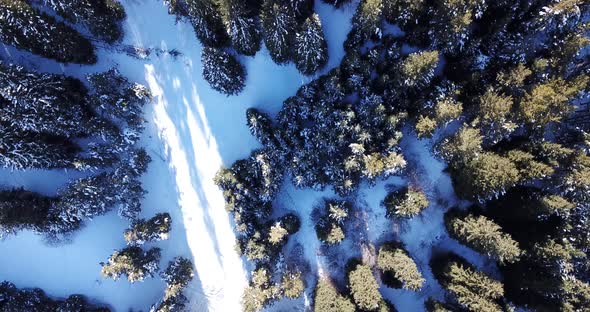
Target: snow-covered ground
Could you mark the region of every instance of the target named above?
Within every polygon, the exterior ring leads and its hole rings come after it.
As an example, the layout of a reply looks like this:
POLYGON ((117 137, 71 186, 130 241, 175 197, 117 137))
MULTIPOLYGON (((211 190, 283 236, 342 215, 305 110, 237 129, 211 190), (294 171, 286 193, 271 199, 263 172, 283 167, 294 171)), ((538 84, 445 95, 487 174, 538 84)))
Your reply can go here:
MULTIPOLYGON (((159 1, 123 0, 127 15, 124 44, 149 48, 180 51, 182 55, 176 58, 166 54, 152 55, 146 60, 138 60, 121 53, 99 50, 99 64, 92 66, 62 65, 4 47, 3 56, 41 71, 63 73, 81 78, 87 73, 105 70, 117 64, 121 72, 131 80, 147 85, 154 95, 154 101, 146 110, 147 127, 141 142, 153 159, 148 171, 142 178, 147 194, 143 204, 142 216, 148 218, 159 212, 168 211, 173 217, 173 229, 168 241, 149 244, 162 248, 162 268, 174 256, 183 255, 192 259, 196 268, 195 278, 187 290, 191 311, 238 311, 241 292, 246 283, 246 275, 242 261, 234 251, 234 236, 230 219, 224 208, 222 194, 211 180, 221 165, 229 165, 238 159, 246 157, 258 144, 250 134, 245 123, 245 110, 252 106, 273 114, 279 110, 284 99, 294 94, 299 87, 313 78, 300 75, 293 65, 279 66, 273 63, 264 48, 254 57, 241 57, 248 73, 246 88, 238 97, 226 97, 212 90, 201 77, 201 47, 188 23, 175 23, 175 18, 167 14, 167 8, 159 1)), ((125 279, 115 281, 101 279, 99 262, 105 261, 114 250, 125 246, 122 233, 128 224, 113 212, 88 222, 86 227, 75 234, 70 243, 58 246, 47 246, 41 237, 25 230, 0 242, 0 280, 10 280, 20 287, 41 287, 51 296, 63 297, 73 293, 79 293, 111 306, 115 311, 146 310, 163 296, 164 284, 157 278, 130 285, 125 279)), ((315 8, 322 20, 329 47, 330 58, 324 72, 340 63, 344 53, 342 45, 347 33, 354 6, 338 10, 318 1, 315 8)), ((82 174, 74 172, 48 171, 9 172, 0 170, 0 185, 7 187, 21 187, 51 195, 70 180, 82 174)))

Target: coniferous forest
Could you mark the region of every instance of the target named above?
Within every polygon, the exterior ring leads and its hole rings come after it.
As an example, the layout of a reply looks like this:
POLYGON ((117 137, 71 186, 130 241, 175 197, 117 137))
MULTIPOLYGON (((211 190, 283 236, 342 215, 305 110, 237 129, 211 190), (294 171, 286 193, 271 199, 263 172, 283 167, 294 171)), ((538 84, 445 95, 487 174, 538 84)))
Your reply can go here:
POLYGON ((235 311, 422 311, 435 312, 450 311, 590 311, 590 0, 573 0, 0 0, 0 203, 0 285, 0 311, 235 311), (42 276, 21 279, 11 264, 31 262, 48 271, 64 266, 67 280, 74 280, 79 266, 91 280, 62 289, 42 276), (35 247, 81 256, 86 253, 102 257, 90 264, 44 263, 42 250, 34 260, 13 251, 35 247), (27 234, 39 242, 13 248, 8 245, 27 234), (139 19, 142 6, 158 14, 139 19), (91 246, 75 247, 90 234, 91 246), (330 32, 336 29, 347 32, 340 38, 330 32))

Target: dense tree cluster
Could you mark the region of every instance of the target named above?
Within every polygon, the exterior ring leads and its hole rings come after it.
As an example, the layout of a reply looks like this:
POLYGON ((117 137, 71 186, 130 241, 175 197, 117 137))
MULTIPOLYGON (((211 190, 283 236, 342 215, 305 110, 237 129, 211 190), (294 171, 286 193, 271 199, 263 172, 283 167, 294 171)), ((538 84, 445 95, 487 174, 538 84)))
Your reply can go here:
POLYGON ((101 271, 103 277, 118 280, 122 275, 126 275, 128 281, 132 283, 136 282, 140 282, 147 278, 152 277, 156 274, 159 269, 160 256, 161 252, 159 248, 152 248, 146 251, 136 246, 131 246, 114 252, 109 258, 106 263, 101 263, 102 268, 101 271))
POLYGON ((0 283, 0 310, 8 312, 31 311, 76 311, 99 312, 110 312, 109 308, 95 305, 88 302, 86 297, 79 295, 72 295, 63 300, 55 299, 48 297, 43 290, 38 288, 28 289, 19 289, 12 283, 4 281, 0 283))
MULTIPOLYGON (((354 196, 359 184, 402 173, 407 164, 400 146, 402 133, 415 134, 447 165, 458 198, 472 201, 473 205, 461 211, 453 210, 445 215, 445 224, 450 236, 497 263, 501 274, 501 282, 477 270, 465 260, 437 259, 432 265, 437 277, 454 299, 447 302, 428 301, 429 311, 461 310, 496 311, 508 308, 508 304, 526 308, 571 311, 584 310, 588 305, 588 280, 590 161, 590 122, 587 99, 590 63, 584 49, 590 44, 586 19, 590 6, 585 1, 481 1, 361 0, 354 13, 351 30, 344 45, 346 54, 338 67, 302 86, 295 95, 287 99, 274 119, 256 109, 248 110, 246 121, 252 133, 264 146, 252 156, 220 171, 218 182, 241 231, 261 242, 269 230, 273 241, 282 242, 286 234, 281 227, 266 222, 272 214, 274 198, 285 176, 297 187, 320 190, 331 186, 339 196, 354 196), (387 23, 394 23, 404 32, 393 36, 387 23)), ((289 42, 297 42, 296 25, 308 20, 282 7, 294 2, 266 1, 261 5, 262 38, 276 63, 288 62, 289 42)), ((417 290, 422 286, 415 263, 402 248, 381 249, 376 263, 386 280, 398 280, 396 286, 417 290)), ((388 194, 383 203, 389 216, 414 217, 429 206, 429 197, 420 188, 421 177, 412 177, 408 187, 388 194)), ((316 305, 327 311, 353 309, 330 282, 320 281, 316 288, 316 305)), ((335 244, 344 238, 344 227, 323 208, 316 226, 319 239, 335 244)), ((353 293, 346 294, 369 310, 379 307, 377 296, 353 293)), ((263 251, 262 243, 252 243, 248 251, 263 251)), ((348 1, 326 1, 338 7, 348 1)), ((278 277, 266 271, 271 284, 278 277)))
POLYGON ((199 40, 204 45, 202 54, 203 76, 213 89, 227 95, 237 95, 243 90, 246 80, 246 71, 234 53, 253 57, 260 49, 263 41, 274 63, 282 65, 292 62, 303 75, 312 75, 327 64, 328 57, 327 46, 319 16, 313 12, 313 0, 275 0, 253 1, 227 0, 175 0, 166 2, 170 13, 187 20, 191 23, 199 40))
POLYGON ((124 237, 128 245, 141 245, 147 242, 164 240, 168 239, 172 221, 170 215, 167 213, 159 213, 149 220, 139 219, 133 221, 129 229, 124 232, 124 237))
POLYGON ((348 219, 351 208, 351 203, 343 201, 326 200, 323 206, 319 212, 321 214, 316 224, 316 232, 319 239, 323 242, 331 245, 341 243, 345 238, 344 222, 348 219))

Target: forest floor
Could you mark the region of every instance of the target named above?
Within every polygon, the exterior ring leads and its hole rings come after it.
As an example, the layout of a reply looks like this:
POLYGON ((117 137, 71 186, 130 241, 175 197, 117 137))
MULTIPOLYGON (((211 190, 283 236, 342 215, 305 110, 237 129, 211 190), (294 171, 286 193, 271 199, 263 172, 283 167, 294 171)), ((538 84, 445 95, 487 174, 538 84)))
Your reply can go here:
MULTIPOLYGON (((161 1, 123 0, 127 15, 123 45, 181 52, 178 56, 157 52, 141 60, 110 49, 100 50, 98 64, 94 66, 61 65, 6 48, 0 54, 10 57, 16 62, 43 71, 61 73, 79 77, 117 65, 122 74, 133 81, 145 84, 154 95, 154 101, 145 110, 147 125, 141 142, 153 160, 141 181, 148 192, 143 203, 142 217, 148 218, 159 212, 169 212, 173 220, 173 229, 169 240, 148 245, 162 248, 162 269, 175 255, 189 257, 195 264, 197 274, 187 290, 191 311, 239 311, 240 294, 247 283, 245 264, 234 250, 235 237, 230 217, 225 211, 222 193, 212 182, 218 169, 248 156, 252 150, 260 146, 248 131, 245 120, 246 108, 255 107, 274 116, 286 98, 294 94, 299 87, 314 78, 300 75, 293 65, 281 66, 274 64, 264 48, 254 57, 240 57, 248 72, 246 87, 239 96, 227 97, 212 90, 201 77, 200 46, 189 23, 175 21, 161 1)), ((449 238, 444 229, 442 218, 444 211, 457 203, 448 175, 443 172, 444 165, 430 155, 429 141, 419 141, 407 130, 402 144, 413 175, 409 178, 394 177, 373 186, 363 185, 356 196, 358 241, 369 246, 394 238, 401 239, 427 278, 426 287, 420 293, 382 288, 385 297, 392 301, 400 311, 423 311, 423 300, 429 296, 441 297, 443 293, 431 274, 428 263, 433 248, 452 249, 491 273, 495 269, 481 257, 449 238), (380 203, 389 188, 401 186, 414 176, 420 176, 418 183, 424 187, 432 204, 422 215, 408 222, 393 222, 385 218, 385 212, 380 203)), ((123 232, 129 224, 113 212, 90 221, 66 243, 55 246, 47 244, 41 237, 25 230, 0 242, 0 280, 10 280, 20 287, 41 287, 51 296, 62 297, 78 292, 110 306, 116 311, 146 310, 162 297, 165 284, 157 277, 133 285, 124 280, 103 280, 100 275, 100 262, 106 260, 114 250, 125 247, 123 232)), ((302 218, 302 227, 287 246, 288 250, 300 244, 304 258, 310 263, 310 275, 329 274, 337 280, 342 279, 337 270, 348 256, 361 256, 361 244, 344 243, 338 252, 319 247, 310 215, 312 208, 325 196, 333 195, 331 191, 296 190, 290 183, 285 183, 276 201, 278 214, 293 210, 302 218)), ((356 5, 337 10, 317 0, 315 10, 320 16, 328 43, 330 60, 323 73, 338 65, 344 55, 342 45, 350 28, 350 20, 356 5)), ((76 172, 36 170, 12 173, 3 169, 0 173, 0 186, 21 187, 51 195, 70 180, 85 174, 76 172)), ((294 301, 282 300, 268 310, 303 310, 311 301, 312 288, 308 287, 305 298, 294 301)))

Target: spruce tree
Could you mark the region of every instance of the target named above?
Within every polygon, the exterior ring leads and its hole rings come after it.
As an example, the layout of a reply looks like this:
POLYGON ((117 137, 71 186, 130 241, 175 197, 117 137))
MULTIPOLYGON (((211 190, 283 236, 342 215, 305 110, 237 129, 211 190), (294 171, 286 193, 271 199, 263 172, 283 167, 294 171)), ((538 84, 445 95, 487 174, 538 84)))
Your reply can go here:
POLYGON ((210 84, 211 88, 228 96, 239 94, 243 89, 245 85, 246 73, 244 68, 234 56, 220 49, 205 47, 202 53, 203 78, 210 84))
POLYGON ((140 282, 149 277, 153 277, 159 269, 160 253, 160 248, 152 248, 148 251, 144 251, 139 247, 128 247, 118 251, 116 251, 111 255, 106 263, 100 263, 102 267, 101 273, 104 278, 111 278, 115 280, 119 279, 122 275, 126 275, 129 283, 140 282))
POLYGON ((30 229, 37 232, 42 232, 48 220, 49 210, 52 204, 53 198, 49 197, 22 189, 13 189, 9 190, 0 191, 0 240, 6 235, 13 234, 22 229, 30 229))
POLYGON ((377 261, 377 266, 383 273, 384 283, 387 283, 387 279, 390 274, 395 278, 395 281, 401 283, 402 288, 415 291, 419 291, 422 287, 425 281, 416 264, 412 258, 408 255, 406 251, 394 244, 384 244, 379 250, 377 261))
POLYGON ((95 37, 108 43, 115 43, 123 38, 122 22, 126 15, 123 6, 116 0, 53 0, 49 1, 39 0, 33 0, 33 2, 41 3, 45 4, 55 11, 59 15, 68 21, 74 23, 83 23, 95 37))
POLYGON ((391 192, 387 195, 382 204, 384 205, 387 210, 387 215, 390 217, 410 218, 416 216, 429 206, 429 202, 424 192, 418 188, 412 187, 404 188, 400 190, 391 192))
POLYGON ((493 89, 488 89, 479 99, 479 112, 478 110, 479 124, 480 128, 485 138, 493 143, 498 141, 515 130, 517 128, 517 124, 512 120, 513 98, 498 92, 493 89))
POLYGON ((75 30, 69 26, 56 20, 55 18, 32 7, 26 2, 22 0, 0 0, 0 41, 5 43, 41 56, 65 63, 94 64, 97 60, 93 46, 90 41, 83 37, 75 30))
POLYGON ((503 232, 501 227, 491 220, 483 216, 475 216, 470 214, 463 217, 451 217, 445 222, 447 229, 451 235, 462 243, 473 248, 478 251, 484 253, 491 258, 497 260, 502 264, 511 263, 518 261, 522 252, 517 242, 512 239, 510 235, 503 232))
POLYGON ((387 21, 393 24, 398 24, 404 29, 407 27, 417 23, 418 18, 422 12, 425 6, 425 0, 383 0, 383 15, 387 21))
POLYGON ((79 80, 61 75, 44 74, 28 71, 19 66, 0 64, 0 94, 6 102, 0 106, 0 123, 24 131, 38 133, 47 133, 67 137, 73 137, 87 135, 89 130, 88 123, 90 118, 86 101, 87 90, 79 80))
POLYGON ((242 298, 242 306, 244 312, 254 312, 259 311, 268 305, 273 300, 279 296, 280 287, 271 283, 270 274, 267 268, 261 267, 253 271, 249 285, 244 291, 242 298))
POLYGON ((462 163, 470 159, 474 158, 482 152, 482 146, 483 137, 481 134, 479 129, 466 126, 462 126, 457 133, 441 142, 437 149, 437 151, 443 159, 453 165, 457 163, 462 163))
POLYGON ((348 274, 348 284, 351 291, 354 302, 359 309, 366 311, 376 311, 380 306, 383 300, 381 295, 379 292, 379 286, 369 266, 362 264, 356 264, 348 274))
POLYGON ((195 31, 197 37, 204 46, 221 47, 227 42, 228 36, 224 28, 222 18, 219 9, 213 0, 186 0, 186 12, 191 23, 195 31))
POLYGON ((166 285, 165 293, 161 302, 152 306, 149 312, 165 312, 182 311, 185 307, 188 300, 182 292, 183 290, 194 277, 194 269, 191 261, 182 257, 176 257, 171 261, 170 261, 165 271, 160 274, 166 285))
POLYGON ((294 13, 291 8, 279 0, 264 0, 261 16, 263 32, 263 37, 265 45, 268 50, 273 61, 278 64, 284 64, 288 62, 292 59, 292 54, 291 50, 295 39, 295 34, 297 30, 297 24, 294 13))
POLYGON ((485 199, 498 196, 509 188, 520 182, 522 178, 516 165, 508 158, 489 152, 485 152, 472 159, 467 159, 465 163, 461 166, 453 180, 459 195, 465 198, 476 199, 485 199))
POLYGON ((318 14, 313 14, 304 21, 300 26, 295 36, 295 52, 294 59, 297 69, 302 73, 306 75, 310 75, 323 67, 327 63, 328 57, 327 45, 323 33, 320 20, 318 14))
POLYGON ((301 272, 285 272, 282 277, 281 284, 281 289, 284 296, 290 299, 295 299, 300 297, 303 293, 305 289, 305 282, 303 279, 301 272))
POLYGON ((168 236, 171 229, 171 216, 167 213, 159 213, 149 220, 139 219, 133 221, 129 229, 126 230, 124 234, 125 239, 129 245, 141 245, 147 242, 164 240, 168 239, 168 236))
POLYGON ((320 279, 317 284, 315 289, 314 298, 314 312, 355 312, 355 307, 350 299, 340 294, 334 286, 329 281, 324 279, 320 279))
POLYGON ((352 21, 352 29, 349 33, 344 45, 346 50, 349 51, 362 45, 367 40, 380 37, 381 35, 383 7, 383 0, 362 0, 358 6, 352 21))
POLYGON ((438 51, 424 51, 422 52, 416 52, 409 55, 401 64, 400 72, 402 81, 403 84, 409 87, 421 87, 429 84, 432 79, 439 60, 438 51))
POLYGON ((245 55, 252 56, 260 49, 261 43, 261 37, 260 22, 258 18, 258 9, 246 1, 236 0, 216 0, 220 11, 222 13, 223 21, 232 44, 238 53, 245 55))

